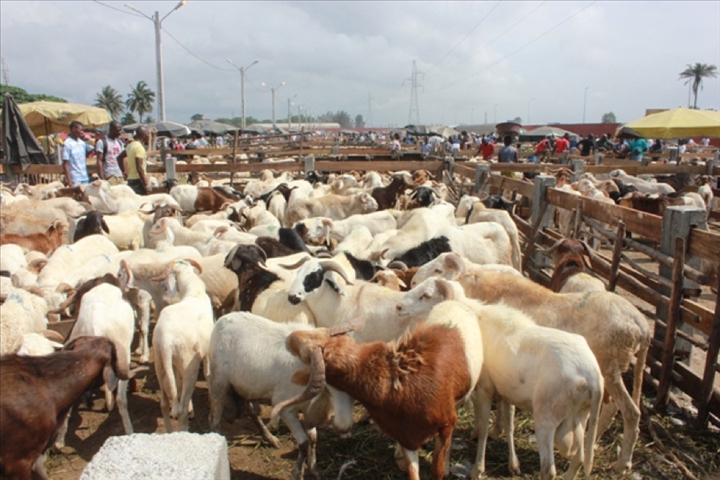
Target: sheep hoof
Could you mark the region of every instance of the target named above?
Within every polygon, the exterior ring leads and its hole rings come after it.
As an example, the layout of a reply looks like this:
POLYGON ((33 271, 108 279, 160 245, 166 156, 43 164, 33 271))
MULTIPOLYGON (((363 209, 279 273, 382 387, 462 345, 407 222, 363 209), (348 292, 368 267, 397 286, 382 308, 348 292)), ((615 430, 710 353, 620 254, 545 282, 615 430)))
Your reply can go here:
POLYGON ((397 445, 394 454, 394 458, 399 469, 404 472, 408 472, 408 464, 406 459, 400 447, 397 445))
POLYGON ((281 445, 278 439, 273 435, 268 433, 267 435, 263 434, 263 439, 271 446, 276 449, 280 449, 281 445))
POLYGON ((519 465, 509 465, 509 470, 510 474, 514 476, 518 476, 521 475, 521 471, 519 465))
POLYGON ((622 475, 630 471, 631 470, 631 466, 630 462, 623 462, 619 460, 614 464, 613 469, 617 474, 622 475))

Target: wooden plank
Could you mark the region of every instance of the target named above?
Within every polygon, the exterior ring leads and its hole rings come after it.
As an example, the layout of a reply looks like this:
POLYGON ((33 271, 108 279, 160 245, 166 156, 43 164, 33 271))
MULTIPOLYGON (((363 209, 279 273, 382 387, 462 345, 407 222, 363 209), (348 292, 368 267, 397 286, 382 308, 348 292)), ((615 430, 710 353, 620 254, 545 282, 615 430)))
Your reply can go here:
MULTIPOLYGON (((583 198, 584 208, 584 215, 615 227, 620 220, 626 224, 626 230, 641 235, 654 241, 660 242, 662 218, 658 216, 615 205, 597 201, 587 198, 583 198)), ((577 208, 579 201, 582 197, 570 194, 554 188, 550 188, 547 194, 548 201, 553 205, 570 210, 577 208)))
POLYGON ((665 174, 684 173, 702 175, 707 173, 707 166, 699 166, 663 164, 654 164, 643 166, 638 162, 632 162, 635 164, 621 167, 617 165, 610 165, 606 164, 600 165, 586 165, 584 171, 595 174, 600 173, 608 173, 616 169, 620 168, 625 171, 628 175, 636 175, 641 173, 646 174, 665 174))
POLYGON ((693 228, 690 233, 688 250, 690 254, 696 256, 709 260, 717 261, 720 257, 720 234, 714 233, 704 230, 693 228))
MULTIPOLYGON (((709 346, 706 356, 706 360, 700 392, 697 399, 698 408, 697 425, 702 428, 706 427, 709 416, 709 405, 712 397, 718 354, 720 351, 720 299, 717 299, 711 330, 708 341, 709 346)), ((720 278, 718 278, 718 287, 720 287, 720 278)))
POLYGON ((517 190, 518 193, 526 197, 532 197, 534 185, 528 182, 498 175, 491 175, 489 181, 490 185, 510 191, 517 190))
POLYGON ((315 168, 320 171, 350 171, 354 170, 363 171, 375 170, 380 172, 385 171, 412 170, 423 169, 433 171, 444 167, 444 162, 434 161, 412 161, 396 160, 394 161, 316 161, 315 168))

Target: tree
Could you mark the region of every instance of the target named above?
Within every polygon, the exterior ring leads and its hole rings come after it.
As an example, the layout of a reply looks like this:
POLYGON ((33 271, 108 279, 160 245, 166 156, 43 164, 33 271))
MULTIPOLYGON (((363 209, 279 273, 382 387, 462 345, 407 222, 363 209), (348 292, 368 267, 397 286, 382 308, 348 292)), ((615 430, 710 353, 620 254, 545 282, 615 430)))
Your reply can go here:
POLYGON ((122 96, 119 92, 109 85, 106 85, 96 96, 94 106, 106 109, 110 115, 114 120, 120 117, 124 110, 125 109, 122 100, 122 96))
POLYGON ((155 123, 155 119, 150 115, 149 114, 146 118, 144 123, 149 124, 155 123))
POLYGON ((155 93, 151 90, 150 90, 145 81, 139 81, 135 87, 130 86, 131 90, 126 101, 126 106, 130 112, 137 112, 139 117, 139 121, 142 122, 143 114, 148 113, 152 111, 152 104, 155 99, 155 93))
POLYGON ((49 101, 63 103, 68 103, 65 99, 51 95, 41 94, 31 94, 19 87, 6 85, 0 85, 0 100, 4 97, 5 93, 10 93, 17 104, 27 103, 44 100, 49 101))
POLYGON ((601 119, 601 123, 617 123, 616 117, 614 113, 612 112, 608 112, 604 114, 603 114, 601 119))
POLYGON ((132 112, 127 111, 125 114, 121 119, 120 122, 123 126, 133 124, 138 122, 132 113, 132 112))
POLYGON ((522 124, 522 118, 520 117, 515 117, 513 120, 513 122, 520 124, 522 124))
POLYGON ((362 115, 361 114, 357 114, 355 118, 355 128, 364 128, 365 126, 365 122, 362 115))
POLYGON ((195 113, 197 114, 194 114, 190 117, 192 122, 197 121, 204 120, 204 115, 199 113, 195 113))
POLYGON ((679 74, 680 78, 678 79, 687 79, 684 84, 692 83, 692 89, 694 96, 694 101, 693 108, 697 110, 697 103, 698 89, 702 89, 703 78, 712 78, 717 77, 717 67, 714 65, 710 65, 697 63, 694 65, 687 65, 687 68, 679 74))

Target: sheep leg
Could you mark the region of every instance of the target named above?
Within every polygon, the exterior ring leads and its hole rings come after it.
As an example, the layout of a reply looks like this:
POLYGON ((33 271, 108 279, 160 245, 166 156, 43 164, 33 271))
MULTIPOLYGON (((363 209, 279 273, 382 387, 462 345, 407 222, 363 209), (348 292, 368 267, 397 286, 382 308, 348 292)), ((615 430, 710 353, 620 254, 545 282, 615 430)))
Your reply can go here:
POLYGON ((32 471, 37 475, 33 475, 32 478, 39 478, 42 480, 49 480, 49 477, 45 469, 45 464, 47 456, 47 450, 39 456, 32 466, 32 471))
POLYGON ((435 446, 432 459, 432 470, 433 478, 441 480, 445 476, 449 474, 449 465, 450 449, 455 421, 453 421, 440 429, 435 439, 435 446))
POLYGON ((402 447, 398 444, 396 444, 394 454, 394 459, 398 468, 404 472, 408 472, 408 466, 406 458, 404 455, 402 447))
POLYGON ((138 347, 135 352, 136 354, 140 355, 139 363, 149 363, 150 351, 148 339, 149 334, 150 312, 150 303, 152 299, 149 293, 139 289, 138 290, 136 302, 136 314, 139 320, 139 328, 141 337, 138 347))
POLYGON ((180 431, 188 431, 189 427, 188 417, 191 408, 190 405, 192 402, 192 396, 196 383, 202 359, 198 353, 191 360, 185 369, 184 376, 181 387, 181 394, 179 404, 179 415, 180 431))
POLYGON ((408 466, 408 480, 420 480, 419 469, 419 456, 417 450, 409 450, 401 447, 405 461, 408 466))
POLYGON ((556 476, 556 468, 554 462, 554 436, 557 425, 551 425, 546 420, 538 420, 539 412, 536 412, 536 436, 541 465, 540 480, 553 480, 556 476))
POLYGON ((56 435, 56 439, 54 443, 54 447, 58 452, 64 448, 65 444, 65 439, 68 428, 69 420, 72 410, 72 406, 68 411, 64 417, 62 422, 59 426, 56 435))
POLYGON ((573 480, 576 476, 583 463, 585 454, 584 450, 585 420, 581 421, 575 422, 575 427, 571 437, 569 438, 570 442, 566 445, 565 452, 561 449, 559 449, 563 455, 571 458, 569 468, 563 477, 563 480, 573 480))
POLYGON ((298 459, 293 469, 291 478, 294 480, 302 480, 304 476, 305 465, 308 459, 313 439, 305 429, 299 419, 295 408, 290 407, 283 409, 280 413, 280 417, 287 426, 298 444, 298 459))
POLYGON ((617 462, 613 467, 616 472, 620 474, 631 469, 633 449, 639 433, 640 410, 635 404, 623 383, 620 372, 616 369, 610 378, 606 378, 605 386, 620 410, 623 417, 623 441, 617 462))
POLYGON ((317 470, 316 455, 317 437, 317 433, 316 428, 312 428, 306 431, 310 440, 310 444, 308 450, 306 462, 307 469, 310 476, 319 480, 320 476, 317 470))
POLYGON ((158 379, 158 383, 160 387, 160 406, 166 432, 166 433, 174 432, 170 418, 170 412, 169 403, 164 386, 164 380, 167 374, 163 365, 162 359, 156 359, 155 364, 156 375, 158 379))
MULTIPOLYGON (((214 432, 218 431, 220 422, 222 417, 226 401, 231 395, 227 383, 214 381, 212 377, 208 381, 209 385, 208 386, 210 401, 209 424, 210 430, 214 432)), ((230 398, 232 401, 233 412, 232 419, 227 419, 231 424, 237 413, 234 398, 230 398)))
POLYGON ((118 382, 117 393, 117 398, 118 410, 122 419, 123 424, 124 428, 126 434, 133 434, 133 428, 130 419, 127 407, 127 394, 128 380, 121 380, 118 382))
POLYGON ((520 468, 514 445, 514 422, 515 406, 510 404, 504 400, 500 400, 498 407, 498 424, 500 424, 500 429, 502 432, 503 426, 506 430, 509 456, 509 472, 514 475, 520 475, 520 468))
POLYGON ((602 406, 601 413, 598 422, 598 427, 597 434, 596 438, 599 439, 605 431, 609 428, 613 421, 619 409, 615 401, 611 400, 609 403, 602 406))
POLYGON ((473 399, 474 408, 475 428, 478 436, 477 439, 478 443, 475 463, 470 474, 470 478, 474 480, 480 479, 485 471, 485 456, 488 433, 489 425, 490 413, 492 402, 493 393, 478 388, 476 391, 476 398, 473 399))
POLYGON ((114 400, 115 400, 113 392, 108 386, 109 385, 105 385, 105 395, 106 407, 109 413, 110 412, 114 409, 115 404, 114 400))
POLYGON ((274 448, 279 449, 281 448, 279 441, 267 428, 262 420, 259 415, 259 406, 255 405, 248 404, 246 406, 247 411, 252 420, 260 431, 263 439, 274 448))

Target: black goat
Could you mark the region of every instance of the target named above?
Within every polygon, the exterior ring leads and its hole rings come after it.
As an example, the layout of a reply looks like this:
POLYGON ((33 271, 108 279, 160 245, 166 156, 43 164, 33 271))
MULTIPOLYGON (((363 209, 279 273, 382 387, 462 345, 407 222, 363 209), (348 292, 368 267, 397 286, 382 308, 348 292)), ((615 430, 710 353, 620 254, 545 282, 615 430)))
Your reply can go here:
POLYGON ((399 261, 408 268, 417 267, 421 266, 431 261, 443 253, 452 252, 449 240, 446 236, 440 236, 421 243, 419 246, 412 248, 402 255, 394 259, 391 263, 399 261))
POLYGON ((378 205, 378 211, 394 208, 397 202, 399 196, 405 188, 413 186, 408 182, 406 176, 401 174, 397 174, 392 177, 392 180, 388 186, 384 187, 377 187, 373 189, 371 195, 376 201, 378 205))

